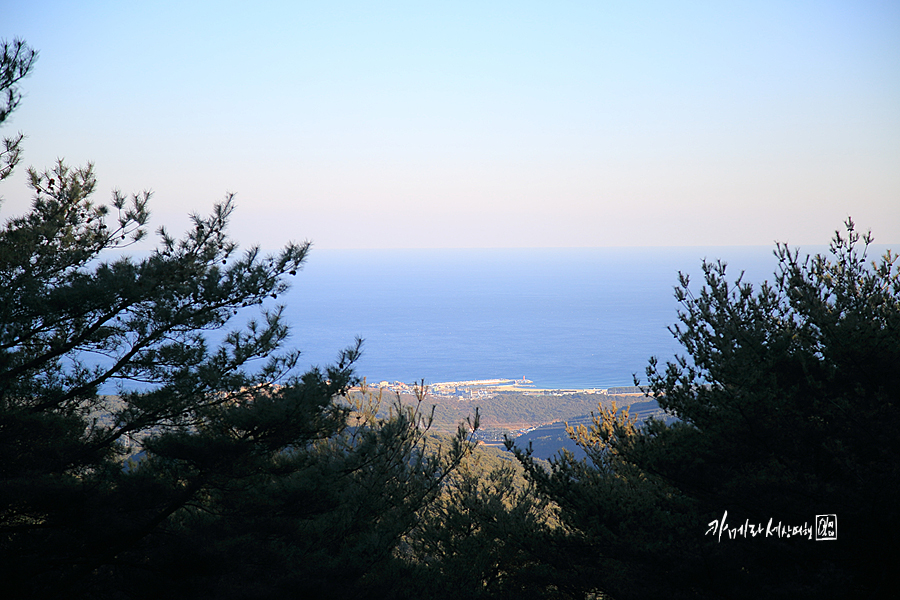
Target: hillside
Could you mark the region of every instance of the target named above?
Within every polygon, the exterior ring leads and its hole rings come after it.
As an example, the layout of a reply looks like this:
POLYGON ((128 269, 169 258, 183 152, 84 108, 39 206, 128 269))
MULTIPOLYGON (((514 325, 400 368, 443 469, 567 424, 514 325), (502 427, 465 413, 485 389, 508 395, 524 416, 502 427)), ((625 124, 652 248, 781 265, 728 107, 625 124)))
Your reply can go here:
MULTIPOLYGON (((607 406, 615 401, 619 406, 628 406, 646 399, 642 394, 610 395, 605 393, 580 391, 576 392, 497 392, 471 398, 462 398, 428 394, 422 405, 435 408, 433 429, 437 431, 452 432, 462 420, 473 415, 478 407, 481 417, 482 440, 490 432, 514 432, 569 419, 595 412, 599 404, 607 406)), ((383 390, 383 406, 395 402, 398 397, 403 405, 416 404, 416 395, 383 390)))
MULTIPOLYGON (((566 423, 572 426, 583 425, 589 426, 592 422, 592 416, 588 414, 540 426, 532 431, 524 433, 516 438, 516 445, 523 449, 531 445, 534 456, 540 459, 547 460, 558 454, 561 449, 566 449, 578 459, 586 457, 585 452, 566 434, 566 423)), ((629 414, 643 422, 650 418, 667 421, 674 419, 661 410, 655 400, 645 398, 638 402, 633 402, 629 407, 629 414)), ((624 404, 616 400, 619 407, 624 404)))

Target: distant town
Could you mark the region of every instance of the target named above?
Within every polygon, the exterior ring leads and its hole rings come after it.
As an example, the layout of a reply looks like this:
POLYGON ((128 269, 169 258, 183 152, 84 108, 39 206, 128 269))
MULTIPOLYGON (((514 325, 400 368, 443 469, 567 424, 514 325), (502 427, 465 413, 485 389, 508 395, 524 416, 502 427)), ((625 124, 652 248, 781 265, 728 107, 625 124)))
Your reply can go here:
POLYGON ((404 404, 415 404, 421 396, 425 405, 435 407, 433 429, 445 433, 455 432, 458 424, 478 411, 481 416, 480 428, 473 437, 480 442, 501 447, 505 438, 515 438, 536 432, 540 433, 547 427, 554 427, 552 447, 559 449, 568 444, 568 438, 564 430, 564 423, 589 423, 600 405, 609 406, 614 402, 621 408, 629 407, 632 414, 643 420, 650 417, 664 418, 665 414, 652 399, 647 399, 639 386, 581 389, 551 389, 537 388, 532 381, 524 377, 519 379, 485 379, 431 383, 424 386, 425 394, 422 398, 422 384, 397 381, 384 381, 355 388, 351 392, 387 393, 395 396, 404 404))
MULTIPOLYGON (((547 388, 535 388, 533 381, 524 378, 518 379, 493 379, 441 382, 426 384, 428 395, 447 399, 452 398, 469 400, 477 398, 491 398, 500 393, 516 393, 526 395, 538 395, 542 396, 584 394, 600 394, 615 395, 644 394, 639 386, 626 386, 607 388, 576 389, 572 388, 551 389, 547 388)), ((399 394, 414 394, 420 384, 397 381, 390 382, 385 380, 370 386, 379 389, 389 390, 399 394)))

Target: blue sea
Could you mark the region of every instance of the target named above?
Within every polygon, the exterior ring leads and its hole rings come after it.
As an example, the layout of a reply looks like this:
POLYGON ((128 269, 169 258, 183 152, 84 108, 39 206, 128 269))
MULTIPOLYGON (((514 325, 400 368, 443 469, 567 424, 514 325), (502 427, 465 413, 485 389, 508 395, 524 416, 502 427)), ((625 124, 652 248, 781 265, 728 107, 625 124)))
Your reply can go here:
POLYGON ((534 249, 313 250, 304 269, 292 281, 292 289, 283 297, 292 334, 289 345, 302 351, 302 366, 333 364, 341 348, 351 345, 357 336, 364 339, 364 353, 356 370, 369 381, 437 382, 498 378, 527 378, 540 388, 602 388, 633 385, 633 373, 643 379, 649 357, 657 356, 663 364, 682 351, 667 327, 676 322, 679 305, 672 296, 679 271, 690 273, 693 291, 701 289, 701 260, 726 260, 732 280, 745 271, 744 280, 757 283, 772 278, 777 265, 771 247, 730 247, 534 249))

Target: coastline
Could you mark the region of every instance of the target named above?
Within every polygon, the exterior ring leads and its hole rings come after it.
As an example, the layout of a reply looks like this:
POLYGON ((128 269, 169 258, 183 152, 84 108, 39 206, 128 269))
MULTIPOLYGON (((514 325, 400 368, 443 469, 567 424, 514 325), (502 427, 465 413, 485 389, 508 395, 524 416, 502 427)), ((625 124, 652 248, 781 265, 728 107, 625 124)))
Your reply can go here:
MULTIPOLYGON (((535 387, 532 381, 524 378, 518 379, 505 379, 499 378, 429 383, 425 385, 428 395, 456 397, 468 397, 500 392, 542 395, 577 394, 633 395, 644 395, 640 388, 636 386, 620 386, 605 388, 577 388, 573 387, 553 388, 541 388, 535 387)), ((367 387, 388 390, 401 394, 413 394, 421 384, 417 382, 413 383, 382 381, 367 387)))

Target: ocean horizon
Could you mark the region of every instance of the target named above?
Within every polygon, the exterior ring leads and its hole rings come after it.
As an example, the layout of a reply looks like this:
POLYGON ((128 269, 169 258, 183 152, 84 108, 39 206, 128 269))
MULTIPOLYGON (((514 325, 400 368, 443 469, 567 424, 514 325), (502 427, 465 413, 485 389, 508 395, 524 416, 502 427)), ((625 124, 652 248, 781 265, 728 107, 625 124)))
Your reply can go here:
MULTIPOLYGON (((772 279, 778 263, 771 246, 734 247, 366 250, 313 249, 304 268, 292 281, 292 289, 283 296, 286 320, 293 332, 287 346, 300 349, 302 367, 333 364, 340 350, 353 344, 357 336, 364 339, 363 354, 356 366, 357 374, 372 383, 391 381, 430 383, 498 378, 531 380, 536 388, 591 389, 633 385, 634 374, 646 382, 645 369, 651 356, 657 356, 663 365, 682 350, 667 327, 677 322, 679 306, 673 295, 680 271, 690 274, 692 290, 699 291, 702 284, 702 259, 727 261, 731 281, 744 272, 744 280, 755 284, 772 279)), ((801 248, 802 253, 822 252, 824 247, 801 248)))

